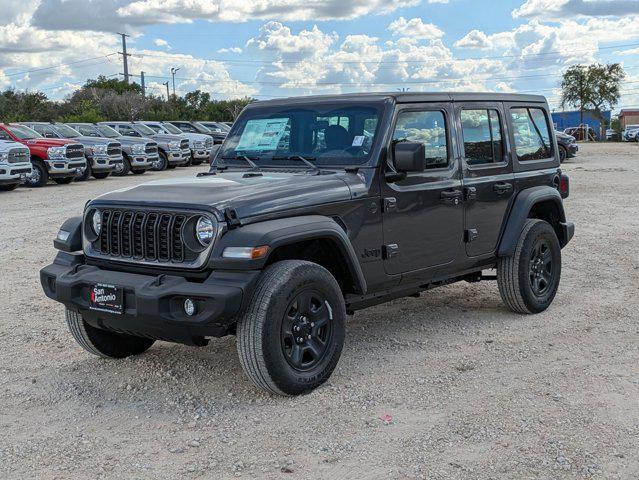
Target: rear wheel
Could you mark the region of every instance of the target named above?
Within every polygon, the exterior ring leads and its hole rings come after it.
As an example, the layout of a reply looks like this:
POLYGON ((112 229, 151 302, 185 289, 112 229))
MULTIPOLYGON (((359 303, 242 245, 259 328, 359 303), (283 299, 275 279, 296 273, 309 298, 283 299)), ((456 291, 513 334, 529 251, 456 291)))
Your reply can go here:
POLYGON ((32 161, 32 173, 26 177, 25 184, 30 187, 42 187, 46 185, 49 179, 48 172, 45 165, 43 161, 39 160, 34 160, 36 161, 32 161))
POLYGON ((108 177, 111 173, 112 172, 99 172, 97 173, 95 172, 92 174, 95 179, 104 179, 108 177))
POLYGON ((151 347, 156 340, 113 332, 96 328, 88 324, 79 313, 66 309, 66 321, 70 332, 78 344, 88 352, 104 358, 123 358, 143 353, 151 347))
POLYGON ((237 346, 241 364, 246 374, 256 386, 270 392, 285 395, 297 395, 314 389, 322 384, 330 377, 340 357, 345 337, 345 319, 346 315, 343 295, 335 278, 322 266, 306 261, 288 260, 275 263, 267 268, 259 278, 251 299, 238 320, 237 329, 237 346))
POLYGON ((535 219, 527 219, 513 254, 509 256, 500 258, 498 262, 497 277, 500 294, 505 304, 515 312, 526 314, 543 312, 551 304, 555 296, 559 285, 561 273, 561 248, 555 232, 551 225, 543 220, 535 219))
POLYGON ((117 163, 112 173, 115 176, 124 176, 128 174, 131 169, 131 165, 130 160, 127 155, 123 155, 123 160, 121 163, 117 163))
POLYGON ((58 184, 61 185, 66 185, 72 183, 75 179, 75 177, 62 177, 60 178, 53 178, 53 181, 58 184))

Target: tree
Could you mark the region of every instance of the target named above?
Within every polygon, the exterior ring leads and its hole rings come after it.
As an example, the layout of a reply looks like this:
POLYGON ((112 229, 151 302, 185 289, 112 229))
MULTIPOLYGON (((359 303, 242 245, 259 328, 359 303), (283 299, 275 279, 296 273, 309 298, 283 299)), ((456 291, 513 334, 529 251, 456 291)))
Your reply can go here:
POLYGON ((597 64, 572 66, 565 72, 561 83, 562 97, 562 107, 568 105, 579 108, 581 114, 580 123, 583 123, 583 112, 590 109, 601 122, 601 136, 605 139, 605 119, 603 115, 604 110, 613 108, 619 102, 621 84, 626 75, 619 63, 605 65, 597 64))

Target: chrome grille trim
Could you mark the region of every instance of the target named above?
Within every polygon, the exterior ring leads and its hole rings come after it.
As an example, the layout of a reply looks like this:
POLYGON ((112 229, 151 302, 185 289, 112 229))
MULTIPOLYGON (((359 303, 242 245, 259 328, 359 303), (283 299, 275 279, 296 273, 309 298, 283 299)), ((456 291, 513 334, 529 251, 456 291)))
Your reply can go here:
POLYGON ((145 153, 153 155, 158 153, 158 147, 157 143, 152 142, 148 142, 145 146, 145 153))
POLYGON ((7 163, 12 164, 21 163, 25 163, 30 162, 30 152, 28 148, 14 148, 16 149, 11 149, 8 153, 7 163))
POLYGON ((85 150, 83 145, 79 144, 70 144, 66 146, 66 151, 65 155, 68 160, 83 158, 85 157, 85 150))

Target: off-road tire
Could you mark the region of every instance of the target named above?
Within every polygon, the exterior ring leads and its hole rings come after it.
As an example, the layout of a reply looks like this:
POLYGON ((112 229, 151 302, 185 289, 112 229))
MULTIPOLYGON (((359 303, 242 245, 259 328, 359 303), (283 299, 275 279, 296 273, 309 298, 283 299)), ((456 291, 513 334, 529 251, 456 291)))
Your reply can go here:
POLYGON ((0 185, 0 191, 12 191, 16 189, 19 185, 20 184, 10 184, 8 185, 0 185))
POLYGON ((503 301, 512 311, 523 314, 530 314, 542 312, 551 304, 556 294, 559 285, 561 273, 561 248, 553 227, 545 221, 537 219, 528 219, 525 224, 518 240, 514 253, 509 256, 499 258, 497 268, 497 279, 499 291, 503 301), (531 260, 535 244, 541 239, 545 240, 552 259, 553 269, 547 289, 542 295, 535 294, 531 285, 531 277, 534 273, 531 268, 531 260))
POLYGON ((39 176, 37 181, 32 181, 30 176, 26 176, 25 185, 31 187, 44 187, 48 183, 49 177, 47 169, 43 161, 39 160, 32 160, 32 169, 38 172, 39 176))
POLYGON ((144 353, 147 350, 154 344, 155 340, 146 338, 113 332, 96 328, 88 324, 79 313, 66 309, 65 315, 67 324, 70 332, 78 344, 84 349, 90 353, 103 358, 123 358, 144 353))
POLYGON ((237 327, 237 348, 241 364, 246 374, 257 387, 275 394, 286 395, 295 395, 310 391, 321 385, 329 378, 338 362, 344 344, 346 315, 343 295, 337 282, 330 272, 321 266, 312 262, 295 260, 287 260, 275 263, 267 268, 258 279, 252 295, 239 316, 237 327), (290 307, 290 303, 302 293, 317 292, 323 295, 330 308, 326 307, 329 314, 330 332, 323 355, 312 368, 306 371, 300 371, 293 368, 286 359, 281 334, 282 324, 290 307))
POLYGON ((157 164, 154 162, 151 167, 151 170, 156 171, 162 171, 167 169, 168 167, 168 158, 166 154, 162 151, 160 149, 158 153, 159 159, 157 164))
POLYGON ((126 176, 131 170, 131 165, 130 160, 127 155, 123 155, 123 161, 121 164, 117 164, 115 168, 112 173, 112 175, 117 176, 126 176))
POLYGON ((80 182, 88 180, 91 177, 92 173, 92 168, 88 159, 87 162, 86 166, 84 170, 81 174, 77 174, 74 178, 75 182, 80 182))
POLYGON ((560 145, 557 147, 559 148, 560 162, 561 163, 563 163, 567 158, 568 157, 567 150, 564 146, 560 145))
POLYGON ((56 184, 61 185, 67 185, 71 183, 75 180, 75 177, 71 176, 72 177, 65 177, 53 178, 53 180, 56 184))
POLYGON ((108 178, 111 173, 112 172, 93 172, 92 175, 94 178, 100 180, 108 178))

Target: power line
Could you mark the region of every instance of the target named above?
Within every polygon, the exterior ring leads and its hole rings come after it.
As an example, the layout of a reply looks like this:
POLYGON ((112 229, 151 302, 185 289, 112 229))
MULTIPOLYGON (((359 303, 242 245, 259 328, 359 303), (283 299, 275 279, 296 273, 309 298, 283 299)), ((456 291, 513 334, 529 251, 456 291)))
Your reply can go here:
POLYGON ((73 65, 84 62, 99 59, 107 58, 119 54, 116 52, 105 55, 83 59, 71 62, 44 67, 27 70, 22 71, 18 72, 14 72, 5 74, 7 76, 15 76, 22 75, 35 72, 47 70, 73 65))

